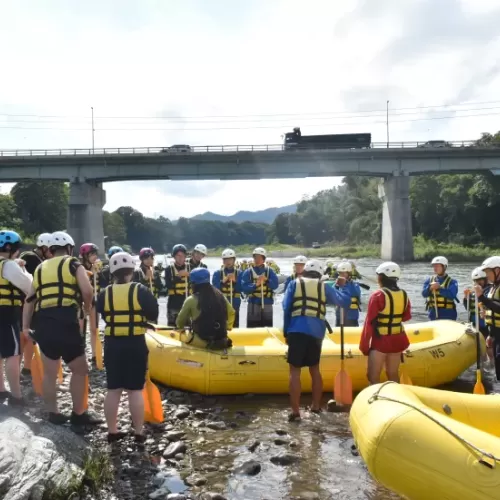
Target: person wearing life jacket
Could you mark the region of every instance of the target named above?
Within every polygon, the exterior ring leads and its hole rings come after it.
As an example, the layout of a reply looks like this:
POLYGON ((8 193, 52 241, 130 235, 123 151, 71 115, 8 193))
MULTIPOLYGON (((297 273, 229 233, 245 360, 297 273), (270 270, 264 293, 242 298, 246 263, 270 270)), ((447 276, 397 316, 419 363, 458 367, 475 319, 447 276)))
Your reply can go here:
POLYGON ((339 289, 329 286, 321 279, 324 272, 323 264, 317 260, 310 260, 305 264, 303 274, 290 283, 285 293, 283 301, 284 319, 284 333, 288 346, 287 360, 290 371, 289 387, 291 407, 292 411, 289 416, 289 421, 300 420, 300 409, 301 385, 300 380, 302 367, 308 367, 312 381, 312 400, 311 411, 318 414, 321 410, 321 401, 323 390, 323 385, 319 365, 323 340, 326 328, 326 305, 330 304, 342 307, 348 307, 350 302, 349 294, 343 287, 343 280, 339 280, 339 289))
POLYGON ((284 284, 284 292, 285 292, 290 283, 296 280, 300 276, 301 276, 304 270, 305 265, 308 259, 302 255, 297 255, 293 260, 293 273, 286 280, 284 284))
POLYGON ((368 365, 367 376, 370 384, 376 384, 380 382, 380 376, 384 365, 388 380, 399 382, 398 372, 402 353, 409 347, 409 340, 404 330, 403 322, 411 320, 411 304, 405 291, 399 288, 398 284, 401 274, 400 266, 393 262, 385 262, 376 269, 377 278, 380 289, 374 292, 370 297, 365 320, 359 346, 360 351, 368 358, 368 365))
MULTIPOLYGON (((467 311, 468 315, 468 320, 473 326, 476 323, 475 312, 476 297, 474 291, 470 287, 464 288, 464 295, 463 304, 467 311)), ((489 287, 487 280, 486 272, 481 267, 477 267, 472 271, 471 276, 473 283, 481 286, 484 294, 487 294, 489 287)), ((479 318, 479 329, 486 339, 488 336, 488 330, 485 319, 481 317, 482 304, 479 304, 480 317, 479 318)))
POLYGON ((135 264, 131 255, 125 252, 118 252, 111 256, 109 264, 113 279, 113 283, 100 292, 96 307, 106 324, 105 331, 104 356, 107 384, 107 392, 104 402, 104 409, 108 430, 107 439, 109 443, 115 442, 125 437, 127 433, 117 428, 117 417, 120 400, 123 392, 127 392, 129 409, 133 425, 135 441, 141 443, 146 439, 143 434, 144 414, 144 403, 142 391, 145 384, 148 365, 148 350, 145 338, 148 321, 155 322, 158 316, 158 302, 148 287, 133 280, 135 264))
MULTIPOLYGON (((100 262, 98 258, 98 247, 92 243, 86 243, 81 245, 79 253, 80 261, 87 273, 88 278, 94 290, 94 296, 96 297, 100 291, 99 280, 98 278, 102 268, 99 264, 100 262)), ((96 338, 98 334, 99 321, 99 317, 96 311, 95 304, 92 307, 88 316, 90 335, 91 357, 91 363, 95 368, 96 362, 95 348, 96 344, 96 338)), ((86 341, 87 323, 87 318, 81 318, 82 335, 86 341)))
POLYGON ((21 239, 18 233, 8 230, 0 230, 0 237, 0 405, 6 398, 11 406, 23 406, 24 402, 21 391, 20 380, 20 366, 21 344, 20 332, 21 312, 24 296, 30 292, 32 280, 31 276, 15 260, 20 254, 21 239), (9 384, 10 392, 6 390, 4 379, 4 359, 6 377, 9 384))
POLYGON ((458 283, 447 274, 448 260, 442 256, 437 256, 431 262, 435 275, 426 279, 423 286, 422 295, 426 300, 426 308, 428 312, 429 320, 444 319, 457 320, 456 302, 459 302, 457 298, 458 292, 458 283))
POLYGON ((265 260, 267 264, 277 275, 280 274, 280 269, 276 262, 271 258, 269 258, 265 260))
POLYGON ((32 288, 25 302, 23 314, 23 333, 29 340, 32 323, 34 328, 34 336, 42 354, 43 370, 43 396, 48 414, 48 419, 52 424, 63 425, 69 418, 58 411, 56 384, 61 358, 68 366, 72 373, 70 384, 73 407, 70 423, 78 426, 99 424, 103 421, 85 408, 85 397, 88 369, 85 353, 85 344, 80 332, 79 311, 82 306, 87 315, 92 307, 93 290, 86 271, 77 258, 72 256, 75 243, 69 234, 59 231, 51 235, 49 249, 53 256, 39 265, 34 274, 32 288))
POLYGON ((210 284, 210 274, 207 268, 198 268, 191 271, 190 278, 194 293, 186 299, 178 316, 176 326, 181 330, 188 326, 192 325, 192 333, 184 342, 193 346, 217 350, 232 347, 232 342, 228 335, 228 331, 232 330, 235 316, 235 312, 232 306, 224 296, 220 290, 210 284))
MULTIPOLYGON (((353 279, 353 269, 352 264, 348 261, 341 261, 337 267, 337 275, 345 280, 344 286, 350 296, 350 304, 348 308, 344 310, 344 326, 351 327, 359 327, 359 312, 361 308, 361 290, 358 284, 353 279)), ((340 326, 341 322, 341 311, 340 307, 336 307, 336 327, 340 326)))
POLYGON ((173 261, 165 270, 165 287, 167 291, 168 298, 167 307, 167 321, 169 326, 175 326, 177 317, 185 300, 191 292, 189 281, 190 265, 186 260, 187 250, 185 246, 181 244, 176 244, 172 250, 172 255, 173 261))
POLYGON ((277 275, 270 267, 266 266, 266 252, 264 248, 258 247, 253 252, 254 265, 249 267, 243 274, 241 284, 243 292, 248 296, 247 315, 247 328, 264 327, 273 327, 273 314, 274 292, 279 286, 277 275))
MULTIPOLYGON (((52 256, 47 246, 51 235, 50 233, 42 233, 37 237, 36 246, 33 250, 23 252, 19 257, 24 263, 24 267, 28 274, 32 275, 40 263, 52 256)), ((21 343, 25 345, 21 354, 23 361, 23 367, 21 371, 23 375, 31 375, 31 365, 33 354, 33 346, 32 342, 24 342, 24 337, 21 337, 21 343)))
POLYGON ((495 365, 495 369, 497 381, 500 381, 500 256, 494 256, 485 260, 481 267, 486 274, 488 282, 491 285, 487 291, 479 284, 475 284, 474 291, 478 301, 482 304, 485 311, 485 318, 489 334, 486 342, 487 346, 493 349, 495 365))
POLYGON ((326 268, 324 272, 324 275, 329 277, 331 279, 336 279, 337 275, 336 265, 335 265, 334 261, 330 260, 326 260, 326 268))
POLYGON ((208 267, 201 260, 206 256, 208 251, 206 246, 202 244, 197 244, 194 248, 191 256, 189 260, 189 264, 190 270, 193 270, 200 267, 205 269, 208 267))
POLYGON ((222 293, 232 306, 235 312, 235 317, 233 323, 234 328, 239 328, 239 311, 241 303, 241 279, 243 272, 237 269, 235 266, 236 255, 233 249, 227 248, 222 253, 222 258, 223 264, 220 270, 215 271, 212 277, 212 285, 222 292, 222 293))
POLYGON ((141 249, 139 253, 140 263, 140 267, 134 271, 134 281, 141 283, 149 289, 157 299, 163 286, 159 273, 154 270, 154 263, 155 253, 153 249, 149 247, 146 247, 141 249))
POLYGON ((239 267, 242 272, 248 269, 249 266, 248 265, 247 259, 241 259, 241 261, 239 263, 239 267))
POLYGON ((108 257, 108 263, 103 266, 99 273, 98 278, 99 289, 101 290, 105 288, 112 283, 112 279, 109 265, 109 261, 114 254, 125 251, 121 247, 117 246, 113 246, 108 249, 107 255, 108 257))

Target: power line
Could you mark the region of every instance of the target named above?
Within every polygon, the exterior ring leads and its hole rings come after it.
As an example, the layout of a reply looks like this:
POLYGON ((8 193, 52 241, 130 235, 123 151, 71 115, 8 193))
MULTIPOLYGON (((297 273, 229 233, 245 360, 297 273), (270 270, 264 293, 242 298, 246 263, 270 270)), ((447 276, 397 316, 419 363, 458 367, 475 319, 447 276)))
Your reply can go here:
MULTIPOLYGON (((293 126, 289 124, 283 124, 279 125, 269 125, 242 127, 220 127, 198 128, 105 128, 96 128, 96 132, 117 131, 180 131, 184 132, 195 131, 240 130, 265 129, 280 129, 289 128, 293 126)), ((445 120, 476 117, 500 115, 500 111, 496 113, 488 113, 464 115, 459 115, 440 117, 433 117, 398 120, 392 120, 391 123, 405 123, 422 121, 445 120)), ((70 131, 87 131, 87 128, 70 128, 48 127, 29 127, 7 126, 0 126, 0 129, 27 130, 47 130, 70 131)), ((385 121, 370 121, 372 122, 337 123, 310 124, 306 126, 310 127, 343 126, 385 124, 385 121)))

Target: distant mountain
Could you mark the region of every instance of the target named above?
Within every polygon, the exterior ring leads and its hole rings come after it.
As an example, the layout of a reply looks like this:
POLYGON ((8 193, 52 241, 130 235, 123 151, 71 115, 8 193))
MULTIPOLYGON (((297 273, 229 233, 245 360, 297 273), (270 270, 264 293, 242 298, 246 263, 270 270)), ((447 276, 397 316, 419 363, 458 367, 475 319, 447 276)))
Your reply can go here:
POLYGON ((283 213, 295 213, 298 206, 294 204, 289 206, 268 208, 268 209, 257 211, 239 211, 232 215, 228 216, 216 214, 212 212, 207 212, 195 216, 190 219, 194 220, 218 221, 227 222, 234 222, 239 223, 248 221, 255 222, 272 223, 278 214, 283 213))

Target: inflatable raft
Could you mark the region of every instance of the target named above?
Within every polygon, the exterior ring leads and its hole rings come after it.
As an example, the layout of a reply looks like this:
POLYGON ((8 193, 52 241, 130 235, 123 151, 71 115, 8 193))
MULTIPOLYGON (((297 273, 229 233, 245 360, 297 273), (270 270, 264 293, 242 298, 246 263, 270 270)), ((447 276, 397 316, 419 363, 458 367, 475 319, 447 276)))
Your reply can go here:
POLYGON ((359 451, 373 477, 388 488, 410 500, 447 499, 479 500, 500 498, 500 397, 457 393, 387 382, 364 389, 356 398, 350 411, 350 424, 359 451))
MULTIPOLYGON (((186 338, 183 333, 165 327, 157 326, 146 335, 149 351, 150 374, 152 378, 168 386, 203 394, 288 393, 289 370, 286 358, 287 347, 282 332, 276 328, 236 329, 229 333, 234 346, 226 351, 214 351, 193 347, 180 340, 186 338)), ((433 387, 453 380, 475 362, 475 333, 469 325, 447 320, 410 324, 404 326, 412 344, 405 354, 406 369, 415 385, 433 387)), ((355 391, 359 391, 368 385, 366 374, 367 359, 358 349, 361 328, 345 328, 345 367, 351 377, 355 391)), ((340 369, 340 330, 335 328, 333 334, 327 334, 324 341, 320 367, 324 382, 325 391, 331 391, 335 375, 340 369)), ((302 391, 311 392, 311 380, 307 370, 302 371, 302 391)))

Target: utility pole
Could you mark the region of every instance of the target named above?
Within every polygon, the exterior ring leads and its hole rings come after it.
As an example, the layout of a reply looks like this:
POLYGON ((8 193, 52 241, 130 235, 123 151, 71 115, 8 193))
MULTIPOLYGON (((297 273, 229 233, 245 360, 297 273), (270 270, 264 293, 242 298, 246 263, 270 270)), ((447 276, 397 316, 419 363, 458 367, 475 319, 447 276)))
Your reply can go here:
POLYGON ((389 100, 387 100, 386 107, 386 126, 387 144, 387 148, 389 148, 389 100))
POLYGON ((91 107, 92 126, 92 153, 94 153, 94 135, 95 131, 94 126, 94 114, 93 107, 91 107))

